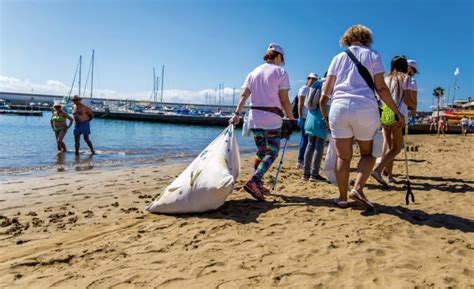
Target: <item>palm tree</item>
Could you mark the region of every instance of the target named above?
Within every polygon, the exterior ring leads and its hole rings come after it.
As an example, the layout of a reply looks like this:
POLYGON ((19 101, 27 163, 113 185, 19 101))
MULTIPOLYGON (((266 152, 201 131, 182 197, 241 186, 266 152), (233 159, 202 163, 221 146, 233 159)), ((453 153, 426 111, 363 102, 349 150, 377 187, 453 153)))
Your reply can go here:
POLYGON ((440 115, 440 100, 444 95, 444 89, 442 87, 438 87, 433 90, 433 97, 434 95, 437 99, 437 116, 439 119, 440 115))

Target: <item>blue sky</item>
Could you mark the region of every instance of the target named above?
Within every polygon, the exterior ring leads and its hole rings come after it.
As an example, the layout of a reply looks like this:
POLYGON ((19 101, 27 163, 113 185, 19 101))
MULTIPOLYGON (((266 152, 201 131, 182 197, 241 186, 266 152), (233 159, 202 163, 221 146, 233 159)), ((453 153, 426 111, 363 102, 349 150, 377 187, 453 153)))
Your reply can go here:
POLYGON ((63 94, 68 92, 79 54, 83 54, 83 82, 86 76, 92 47, 96 50, 95 81, 96 95, 148 99, 152 86, 152 68, 166 64, 165 87, 165 100, 203 101, 205 92, 213 92, 220 82, 225 84, 228 102, 233 87, 240 87, 247 73, 262 62, 261 58, 269 42, 277 42, 286 49, 286 65, 292 85, 291 95, 295 94, 308 72, 324 73, 334 55, 341 51, 338 42, 344 31, 353 24, 363 24, 371 28, 374 34, 373 48, 381 53, 387 70, 393 55, 404 54, 418 61, 421 73, 418 78, 421 109, 428 110, 432 102, 432 89, 438 85, 453 91, 454 69, 459 66, 457 98, 473 96, 473 0, 429 1, 243 1, 54 1, 0 1, 0 90, 30 91, 63 94))

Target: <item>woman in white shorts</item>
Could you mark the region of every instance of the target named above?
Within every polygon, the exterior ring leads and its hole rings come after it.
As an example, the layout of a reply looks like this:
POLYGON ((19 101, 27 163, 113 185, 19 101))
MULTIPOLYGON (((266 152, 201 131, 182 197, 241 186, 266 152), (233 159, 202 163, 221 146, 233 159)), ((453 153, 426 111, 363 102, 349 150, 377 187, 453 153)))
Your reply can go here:
MULTIPOLYGON (((358 165, 355 184, 350 193, 351 198, 373 209, 373 204, 369 202, 363 191, 364 186, 375 163, 375 159, 372 155, 372 144, 376 130, 380 128, 380 119, 377 100, 374 92, 369 86, 359 72, 356 65, 346 52, 342 52, 334 57, 329 67, 323 94, 320 100, 320 105, 322 112, 335 143, 337 156, 336 174, 340 197, 333 202, 338 206, 344 208, 348 206, 347 197, 351 158, 352 160, 352 142, 355 137, 359 145, 361 158, 358 165), (326 110, 326 104, 331 95, 331 108, 329 117, 326 110)), ((340 41, 342 47, 347 46, 350 51, 368 71, 373 81, 376 92, 380 97, 399 116, 399 122, 404 123, 404 117, 398 110, 395 103, 391 97, 390 92, 384 81, 384 70, 380 54, 370 48, 372 41, 372 32, 367 27, 360 25, 354 25, 345 32, 340 41)))

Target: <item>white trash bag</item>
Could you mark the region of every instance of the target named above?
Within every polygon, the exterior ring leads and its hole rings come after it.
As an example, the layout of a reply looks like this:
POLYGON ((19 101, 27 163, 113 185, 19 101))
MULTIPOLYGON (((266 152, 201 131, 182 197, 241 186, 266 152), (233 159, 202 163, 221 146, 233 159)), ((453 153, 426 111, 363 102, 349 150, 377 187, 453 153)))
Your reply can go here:
POLYGON ((239 149, 236 137, 234 133, 234 126, 230 125, 210 144, 194 160, 161 194, 158 199, 149 204, 145 209, 153 213, 181 213, 202 212, 219 208, 225 202, 227 197, 233 190, 234 185, 239 175, 240 169, 240 158, 239 149))
POLYGON ((332 184, 337 185, 336 172, 337 153, 336 152, 335 142, 330 134, 328 134, 327 137, 329 141, 328 149, 327 152, 323 169, 323 172, 328 179, 332 184))

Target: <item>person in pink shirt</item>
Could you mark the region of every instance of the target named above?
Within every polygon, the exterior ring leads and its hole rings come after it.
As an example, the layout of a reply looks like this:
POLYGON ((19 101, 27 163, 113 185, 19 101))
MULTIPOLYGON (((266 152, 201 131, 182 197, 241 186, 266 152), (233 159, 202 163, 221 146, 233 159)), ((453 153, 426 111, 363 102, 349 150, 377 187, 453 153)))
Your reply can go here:
POLYGON ((258 200, 265 200, 264 195, 270 192, 263 186, 263 177, 278 156, 280 145, 281 129, 283 124, 284 110, 292 123, 296 122, 293 115, 288 95, 290 88, 288 73, 282 66, 284 65, 284 51, 282 47, 275 43, 271 43, 268 48, 263 58, 265 63, 259 66, 249 73, 242 87, 242 92, 240 100, 235 112, 229 121, 232 124, 237 125, 240 120, 240 115, 248 98, 250 98, 250 108, 247 120, 249 129, 252 131, 257 148, 254 165, 255 171, 251 179, 245 184, 244 189, 258 200))

